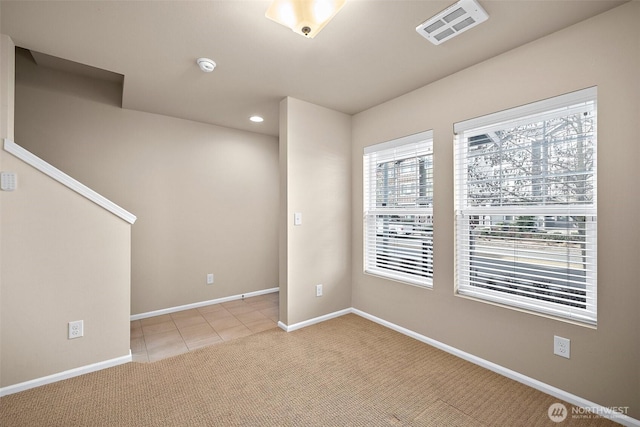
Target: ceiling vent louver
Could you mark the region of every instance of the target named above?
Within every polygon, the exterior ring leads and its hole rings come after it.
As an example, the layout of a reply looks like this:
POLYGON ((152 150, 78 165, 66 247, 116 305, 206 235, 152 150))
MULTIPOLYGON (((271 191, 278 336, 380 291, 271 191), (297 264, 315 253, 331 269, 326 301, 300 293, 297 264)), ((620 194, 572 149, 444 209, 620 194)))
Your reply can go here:
POLYGON ((484 9, 474 0, 461 0, 454 4, 418 26, 416 30, 419 34, 434 44, 438 45, 463 32, 487 20, 488 16, 484 9))

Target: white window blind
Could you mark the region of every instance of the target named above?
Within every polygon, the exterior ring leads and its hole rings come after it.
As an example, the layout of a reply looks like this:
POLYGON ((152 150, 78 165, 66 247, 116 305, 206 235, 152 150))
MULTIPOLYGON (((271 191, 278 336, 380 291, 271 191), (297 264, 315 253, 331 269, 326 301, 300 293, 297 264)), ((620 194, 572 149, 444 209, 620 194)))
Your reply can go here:
POLYGON ((432 131, 428 131, 380 144, 364 148, 364 255, 366 272, 421 286, 432 286, 433 266, 433 136, 432 131))
POLYGON ((596 225, 597 206, 596 151, 596 87, 456 124, 455 155, 456 181, 456 281, 459 294, 591 324, 597 323, 596 278, 597 274, 596 225))

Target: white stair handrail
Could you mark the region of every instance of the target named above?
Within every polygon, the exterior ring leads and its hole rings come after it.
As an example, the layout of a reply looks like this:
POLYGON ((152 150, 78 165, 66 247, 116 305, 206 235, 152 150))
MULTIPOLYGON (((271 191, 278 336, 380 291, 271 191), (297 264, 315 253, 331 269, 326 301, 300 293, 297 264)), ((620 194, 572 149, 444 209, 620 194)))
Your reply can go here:
POLYGON ((61 171, 9 139, 4 138, 4 150, 12 154, 26 163, 59 182, 74 191, 124 220, 132 224, 136 221, 137 217, 109 200, 103 196, 61 171))

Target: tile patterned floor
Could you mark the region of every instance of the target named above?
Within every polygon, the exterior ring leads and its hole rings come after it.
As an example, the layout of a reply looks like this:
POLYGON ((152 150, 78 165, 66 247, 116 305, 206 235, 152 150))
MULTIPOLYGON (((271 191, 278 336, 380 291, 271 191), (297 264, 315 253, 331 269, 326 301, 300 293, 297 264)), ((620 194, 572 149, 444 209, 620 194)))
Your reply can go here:
POLYGON ((152 362, 183 353, 205 346, 219 343, 277 327, 279 312, 279 293, 271 293, 263 295, 178 312, 134 321, 131 322, 131 349, 134 362, 152 362))

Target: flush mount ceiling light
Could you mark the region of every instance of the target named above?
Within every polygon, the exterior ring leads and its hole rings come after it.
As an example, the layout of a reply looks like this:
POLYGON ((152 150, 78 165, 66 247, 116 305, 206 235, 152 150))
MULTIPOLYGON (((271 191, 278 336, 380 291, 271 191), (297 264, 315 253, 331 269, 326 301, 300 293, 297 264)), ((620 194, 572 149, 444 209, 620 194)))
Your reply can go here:
POLYGON ((474 0, 461 0, 416 27, 416 31, 422 36, 434 44, 438 45, 475 26, 487 20, 488 16, 482 7, 474 0))
POLYGON ((295 32, 308 38, 314 38, 321 29, 335 16, 345 3, 345 0, 273 0, 265 15, 268 18, 289 28, 295 32))
POLYGON ((256 123, 260 123, 264 121, 264 118, 260 116, 255 115, 250 117, 249 116, 249 120, 256 123))
POLYGON ((200 58, 196 61, 200 69, 204 72, 211 72, 215 69, 216 65, 216 64, 213 60, 206 58, 200 58))

